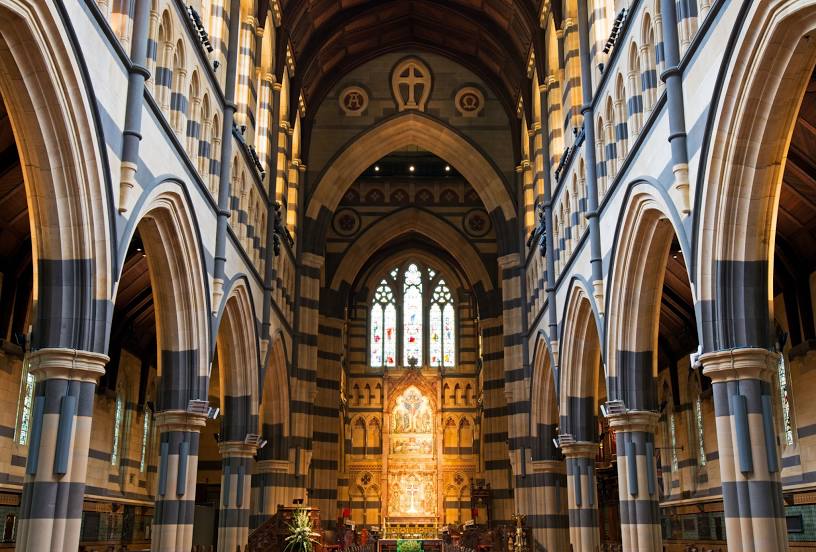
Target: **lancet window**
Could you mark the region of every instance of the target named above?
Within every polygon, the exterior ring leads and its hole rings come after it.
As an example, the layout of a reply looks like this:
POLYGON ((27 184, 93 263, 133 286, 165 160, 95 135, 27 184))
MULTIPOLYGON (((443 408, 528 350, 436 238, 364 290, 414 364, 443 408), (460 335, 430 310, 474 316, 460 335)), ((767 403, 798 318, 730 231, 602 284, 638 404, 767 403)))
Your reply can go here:
POLYGON ((404 266, 394 268, 378 283, 371 301, 369 322, 370 331, 369 340, 370 366, 375 367, 418 366, 427 365, 433 367, 454 367, 456 363, 456 307, 450 286, 438 271, 429 267, 422 267, 417 263, 410 263, 404 266))

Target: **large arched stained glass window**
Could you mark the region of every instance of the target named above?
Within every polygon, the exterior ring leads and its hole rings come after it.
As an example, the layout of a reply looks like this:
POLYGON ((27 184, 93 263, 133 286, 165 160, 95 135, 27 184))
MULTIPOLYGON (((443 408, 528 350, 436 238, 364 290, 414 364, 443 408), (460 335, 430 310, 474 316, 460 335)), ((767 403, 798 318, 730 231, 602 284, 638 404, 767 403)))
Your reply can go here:
POLYGON ((413 262, 393 268, 379 280, 372 298, 369 314, 369 364, 373 368, 421 366, 437 368, 456 366, 457 356, 456 349, 457 311, 448 278, 444 278, 436 269, 413 262))
POLYGON ((451 293, 444 280, 440 280, 434 290, 431 300, 431 306, 429 311, 430 339, 429 362, 432 367, 438 366, 451 367, 455 365, 455 315, 451 293))
POLYGON ((397 338, 396 322, 397 316, 394 295, 390 286, 386 280, 382 280, 377 289, 374 298, 371 311, 371 367, 380 367, 384 366, 391 367, 396 366, 397 338))
POLYGON ((411 365, 414 358, 416 366, 421 366, 423 362, 422 347, 423 315, 422 275, 416 264, 411 264, 404 273, 403 296, 403 351, 405 364, 411 365))

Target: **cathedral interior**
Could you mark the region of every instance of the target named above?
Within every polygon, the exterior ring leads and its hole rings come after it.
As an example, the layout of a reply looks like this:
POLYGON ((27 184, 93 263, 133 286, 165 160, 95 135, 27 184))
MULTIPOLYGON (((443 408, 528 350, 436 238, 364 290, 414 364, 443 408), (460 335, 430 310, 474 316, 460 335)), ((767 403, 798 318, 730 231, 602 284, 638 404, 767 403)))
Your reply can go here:
POLYGON ((0 0, 0 545, 22 551, 341 552, 696 552, 816 550, 816 410, 808 391, 816 370, 816 0, 0 0), (306 523, 308 540, 292 541, 296 523, 306 523))

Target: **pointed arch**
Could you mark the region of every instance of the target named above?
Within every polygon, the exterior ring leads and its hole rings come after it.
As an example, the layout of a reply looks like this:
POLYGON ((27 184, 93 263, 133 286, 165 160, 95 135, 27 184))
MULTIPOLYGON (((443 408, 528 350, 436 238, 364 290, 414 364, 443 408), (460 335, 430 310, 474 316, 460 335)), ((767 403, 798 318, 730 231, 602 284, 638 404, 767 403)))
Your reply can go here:
POLYGON ((166 179, 152 189, 129 223, 124 248, 128 247, 137 226, 145 248, 155 308, 158 352, 157 380, 159 389, 163 390, 157 397, 157 410, 186 409, 189 399, 206 400, 210 350, 210 296, 206 278, 206 268, 198 225, 183 183, 166 179))
POLYGON ((788 1, 752 3, 742 25, 742 32, 723 68, 706 134, 712 138, 704 142, 702 165, 696 186, 694 240, 698 258, 692 272, 701 304, 702 345, 705 352, 745 346, 773 349, 775 339, 771 316, 773 309, 773 264, 776 242, 776 219, 791 132, 816 60, 816 54, 807 37, 816 25, 816 1, 796 2, 788 1))
POLYGON ((283 334, 279 332, 275 335, 267 360, 263 375, 263 383, 259 414, 259 421, 262 437, 267 440, 267 446, 259 450, 259 459, 271 459, 284 460, 288 459, 288 438, 290 434, 289 412, 290 396, 288 357, 286 350, 286 344, 283 334))
POLYGON ((221 407, 223 411, 222 438, 229 441, 243 441, 247 434, 258 434, 259 381, 258 366, 259 355, 256 328, 256 319, 249 289, 245 278, 240 278, 229 292, 216 334, 221 398, 221 407))
POLYGON ((597 436, 597 400, 599 387, 607 384, 599 376, 603 371, 603 363, 599 325, 590 295, 585 285, 573 279, 571 283, 563 320, 565 320, 561 341, 560 400, 560 415, 565 427, 561 427, 561 432, 571 434, 577 441, 595 441, 597 436))
POLYGON ((29 211, 32 263, 34 270, 33 302, 34 318, 31 348, 58 347, 105 353, 108 346, 109 314, 111 307, 111 275, 115 261, 112 214, 114 204, 111 196, 104 138, 98 126, 97 106, 84 63, 63 21, 56 19, 57 12, 49 4, 6 0, 0 9, 0 89, 14 133, 29 211))
POLYGON ((553 363, 553 357, 546 338, 543 334, 539 334, 535 348, 533 363, 533 372, 531 380, 531 393, 530 434, 533 438, 532 447, 534 460, 558 459, 560 456, 552 441, 558 436, 559 414, 557 380, 553 363))
MULTIPOLYGON (((508 192, 503 177, 479 149, 454 129, 430 116, 412 111, 406 111, 387 119, 353 138, 344 146, 319 177, 305 212, 307 224, 319 224, 313 237, 314 242, 307 245, 314 251, 322 251, 322 239, 329 214, 335 210, 347 188, 365 169, 384 156, 405 146, 420 146, 450 163, 477 190, 489 213, 494 213, 494 224, 498 230, 507 227, 516 217, 515 202, 508 192)), ((499 235, 499 242, 503 240, 505 236, 499 235)))
POLYGON ((657 410, 656 380, 658 371, 657 346, 661 300, 669 248, 676 235, 688 254, 688 247, 679 217, 670 200, 660 194, 658 186, 641 181, 631 186, 627 191, 623 218, 617 230, 611 254, 610 274, 607 285, 606 328, 606 353, 610 398, 623 400, 627 408, 635 410, 657 410))

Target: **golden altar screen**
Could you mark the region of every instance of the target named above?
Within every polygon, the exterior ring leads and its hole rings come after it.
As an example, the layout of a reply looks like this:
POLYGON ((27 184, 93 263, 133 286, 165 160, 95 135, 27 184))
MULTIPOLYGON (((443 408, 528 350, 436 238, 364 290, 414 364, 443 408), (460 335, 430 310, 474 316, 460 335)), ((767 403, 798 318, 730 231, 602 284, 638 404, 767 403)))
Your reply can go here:
POLYGON ((437 508, 436 473, 435 464, 434 413, 429 400, 418 388, 412 385, 398 397, 390 414, 389 483, 388 516, 422 517, 435 516, 437 508))

